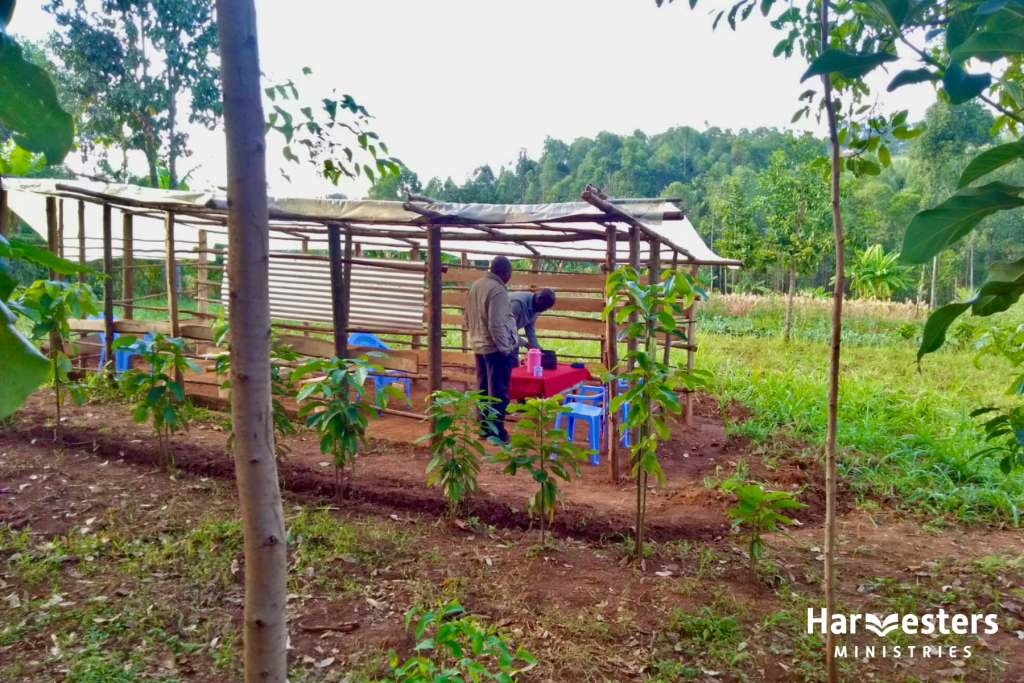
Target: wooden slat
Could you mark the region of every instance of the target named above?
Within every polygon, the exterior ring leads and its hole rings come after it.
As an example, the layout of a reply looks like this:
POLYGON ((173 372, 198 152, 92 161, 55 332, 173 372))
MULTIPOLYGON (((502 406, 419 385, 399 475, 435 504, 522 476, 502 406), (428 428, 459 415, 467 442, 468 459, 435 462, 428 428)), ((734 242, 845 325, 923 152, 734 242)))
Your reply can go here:
MULTIPOLYGON (((387 350, 358 346, 349 346, 349 357, 357 358, 365 354, 381 354, 369 356, 369 361, 384 368, 412 373, 418 372, 419 361, 417 353, 413 351, 393 349, 387 350)), ((294 335, 283 335, 278 337, 279 341, 290 346, 296 352, 305 356, 328 358, 334 354, 334 341, 294 335)))
MULTIPOLYGON (((509 286, 522 287, 550 287, 554 289, 560 288, 589 289, 603 292, 605 287, 605 276, 599 273, 529 273, 515 272, 509 286)), ((487 271, 475 269, 465 269, 449 264, 447 272, 443 276, 443 281, 450 282, 471 283, 483 277, 487 271)))
MULTIPOLYGON (((596 319, 572 318, 540 315, 535 323, 535 327, 540 330, 564 331, 599 336, 604 334, 606 325, 603 321, 596 319)), ((464 319, 462 315, 456 314, 442 314, 442 322, 447 325, 462 325, 464 319)))
MULTIPOLYGON (((555 311, 576 312, 588 312, 599 313, 603 311, 605 303, 604 298, 562 297, 556 296, 556 304, 551 310, 555 311)), ((458 308, 465 308, 468 297, 468 292, 443 292, 442 302, 445 307, 458 308)))

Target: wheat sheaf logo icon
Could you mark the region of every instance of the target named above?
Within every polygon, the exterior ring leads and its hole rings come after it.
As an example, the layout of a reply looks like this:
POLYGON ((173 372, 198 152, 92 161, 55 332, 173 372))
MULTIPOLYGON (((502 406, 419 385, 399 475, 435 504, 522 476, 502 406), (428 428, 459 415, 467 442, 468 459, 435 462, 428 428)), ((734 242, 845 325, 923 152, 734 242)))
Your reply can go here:
POLYGON ((893 630, 899 627, 899 615, 895 614, 891 614, 882 619, 873 614, 865 614, 865 627, 879 636, 883 637, 893 630))

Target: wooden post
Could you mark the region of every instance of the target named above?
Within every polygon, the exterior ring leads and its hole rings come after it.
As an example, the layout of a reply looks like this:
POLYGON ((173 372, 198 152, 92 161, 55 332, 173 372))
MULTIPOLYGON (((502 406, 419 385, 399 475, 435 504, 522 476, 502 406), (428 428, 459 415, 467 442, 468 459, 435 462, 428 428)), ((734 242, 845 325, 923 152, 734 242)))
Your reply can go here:
MULTIPOLYGON (((428 391, 432 393, 442 388, 442 344, 443 340, 442 319, 442 272, 440 227, 431 225, 427 229, 427 283, 428 305, 428 343, 427 347, 428 357, 428 391)), ((436 426, 436 422, 431 420, 431 432, 436 426)))
MULTIPOLYGON (((693 303, 687 310, 687 360, 686 365, 688 371, 694 369, 695 355, 696 305, 696 298, 693 303)), ((687 392, 685 399, 685 422, 687 426, 692 426, 693 418, 693 392, 687 392)), ((699 265, 692 265, 690 271, 692 277, 696 279, 699 269, 699 265)))
MULTIPOLYGON (((670 363, 671 357, 671 346, 672 338, 671 333, 667 332, 666 331, 663 354, 663 362, 666 366, 670 363)), ((672 263, 671 270, 672 268, 673 273, 677 273, 678 269, 678 252, 673 252, 672 263)))
MULTIPOLYGON (((462 316, 463 321, 461 327, 461 344, 462 352, 466 353, 469 351, 468 342, 468 327, 466 323, 465 315, 462 316)), ((460 262, 463 267, 468 267, 468 254, 465 252, 461 252, 460 262)))
MULTIPOLYGON (((660 273, 661 269, 660 258, 660 243, 655 241, 651 241, 649 249, 648 272, 648 281, 649 285, 657 285, 660 281, 660 273)), ((655 334, 654 345, 654 352, 651 359, 652 361, 657 358, 657 337, 655 334)))
POLYGON ((340 225, 333 223, 328 225, 328 240, 331 282, 332 318, 333 322, 335 355, 339 358, 344 358, 348 356, 347 341, 348 332, 343 308, 344 272, 342 261, 342 251, 340 229, 340 225))
MULTIPOLYGON (((78 229, 77 233, 78 237, 78 261, 80 266, 85 266, 86 262, 85 209, 85 202, 79 199, 78 206, 78 229)), ((80 284, 84 284, 86 277, 85 273, 78 273, 78 280, 80 284)))
MULTIPOLYGON (((609 467, 609 476, 612 482, 617 482, 621 476, 621 464, 619 450, 619 412, 610 410, 611 400, 617 395, 617 371, 618 359, 617 326, 614 312, 611 312, 606 322, 606 365, 612 376, 611 381, 606 385, 605 390, 606 395, 605 408, 608 412, 607 419, 607 452, 609 467)), ((607 241, 606 262, 606 276, 617 268, 616 259, 617 227, 609 224, 606 228, 607 241)))
POLYGON ((8 191, 5 189, 0 189, 0 237, 8 237, 8 223, 9 219, 8 200, 8 191))
POLYGON ((114 360, 113 344, 114 330, 113 262, 112 237, 112 216, 110 204, 104 203, 102 207, 103 251, 103 271, 105 276, 103 281, 104 299, 104 329, 105 363, 104 372, 113 380, 114 360))
MULTIPOLYGON (((409 250, 409 259, 412 263, 420 260, 420 250, 417 246, 409 250)), ((413 349, 422 348, 422 344, 423 340, 421 335, 413 335, 411 338, 413 349)), ((425 309, 425 318, 428 312, 425 309)))
MULTIPOLYGON (((47 248, 55 255, 59 255, 57 243, 58 239, 58 230, 57 199, 54 197, 46 197, 45 202, 45 206, 47 225, 47 248)), ((48 279, 52 280, 56 279, 56 272, 52 269, 48 269, 48 279)))
POLYGON ((134 298, 134 268, 133 245, 133 216, 127 212, 122 214, 122 279, 121 298, 126 302, 123 306, 123 318, 132 319, 134 315, 134 307, 131 302, 134 298))
POLYGON ((209 299, 209 292, 205 283, 208 279, 208 270, 206 266, 208 262, 208 235, 206 230, 198 230, 197 276, 197 311, 201 313, 206 313, 208 309, 205 299, 209 299))
MULTIPOLYGON (((632 225, 629 229, 629 265, 636 271, 639 277, 640 265, 640 232, 632 225)), ((637 344, 635 339, 627 339, 627 351, 632 352, 636 351, 637 344)), ((635 312, 629 315, 629 324, 635 324, 638 320, 638 314, 635 312)), ((631 372, 635 364, 635 360, 631 357, 628 362, 628 367, 631 372)))
POLYGON ((350 328, 351 310, 351 293, 352 271, 353 245, 353 238, 351 233, 347 228, 344 243, 343 280, 343 285, 341 302, 342 306, 343 318, 342 324, 344 337, 344 350, 347 358, 348 354, 348 345, 347 340, 350 328))
POLYGON ((180 328, 178 302, 178 283, 175 250, 175 215, 168 210, 165 214, 165 231, 166 257, 165 264, 167 288, 167 304, 170 327, 172 337, 180 337, 180 328))
POLYGON ((58 199, 58 216, 57 239, 57 251, 55 252, 59 257, 64 258, 65 253, 64 244, 64 199, 58 199))

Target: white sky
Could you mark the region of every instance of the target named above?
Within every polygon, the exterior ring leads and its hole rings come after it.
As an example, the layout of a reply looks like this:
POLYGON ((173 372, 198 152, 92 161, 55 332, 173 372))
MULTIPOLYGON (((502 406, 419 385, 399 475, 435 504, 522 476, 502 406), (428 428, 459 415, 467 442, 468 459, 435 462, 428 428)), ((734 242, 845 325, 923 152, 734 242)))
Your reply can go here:
MULTIPOLYGON (((703 130, 706 123, 723 128, 789 127, 801 91, 820 87, 819 81, 798 82, 806 66, 798 59, 773 59, 770 52, 782 36, 757 13, 734 34, 724 20, 713 33, 708 8, 720 5, 702 1, 695 12, 682 0, 658 10, 653 0, 365 0, 257 0, 262 69, 273 80, 300 79, 302 66, 312 67, 323 96, 332 89, 353 95, 375 117, 372 128, 424 182, 434 175, 460 181, 485 162, 495 170, 514 163, 521 147, 537 158, 546 135, 570 141, 605 130, 624 135, 638 128, 651 135, 682 124, 703 130)), ((194 156, 179 163, 183 171, 198 165, 192 186, 224 183, 223 136, 201 130, 192 133, 194 156)), ((267 160, 272 192, 313 197, 337 191, 326 181, 298 172, 272 149, 267 160), (293 178, 291 185, 282 179, 277 167, 287 167, 293 178)), ((888 95, 884 85, 903 64, 897 63, 887 74, 878 72, 874 85, 886 112, 909 107, 911 121, 920 118, 935 96, 930 86, 907 87, 888 95)), ((36 3, 19 3, 11 28, 14 33, 40 41, 56 24, 36 3)), ((365 184, 342 184, 340 189, 353 197, 366 193, 365 184)), ((811 118, 814 133, 824 133, 811 118)))

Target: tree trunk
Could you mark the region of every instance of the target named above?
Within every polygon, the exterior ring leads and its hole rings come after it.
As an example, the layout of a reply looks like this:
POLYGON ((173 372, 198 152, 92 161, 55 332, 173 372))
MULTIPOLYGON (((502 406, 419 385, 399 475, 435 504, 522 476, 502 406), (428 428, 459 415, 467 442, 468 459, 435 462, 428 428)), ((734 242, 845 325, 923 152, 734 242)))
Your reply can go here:
POLYGON ((264 125, 255 0, 217 0, 217 22, 221 54, 228 179, 228 236, 231 326, 231 403, 234 458, 243 525, 245 565, 244 648, 244 680, 248 683, 285 683, 287 675, 287 625, 285 619, 287 564, 284 521, 273 442, 270 372, 269 247, 264 125))
POLYGON ((939 257, 937 254, 933 259, 931 277, 931 285, 929 303, 929 307, 933 309, 936 307, 937 274, 939 263, 939 257))
MULTIPOLYGON (((831 148, 831 205, 834 225, 836 262, 834 295, 833 299, 826 444, 825 448, 826 486, 825 544, 824 586, 826 609, 826 625, 830 627, 835 606, 835 557, 837 528, 836 521, 836 453, 838 400, 843 298, 844 294, 844 237, 840 199, 840 153, 835 110, 829 73, 822 76, 831 148)), ((838 679, 835 651, 835 636, 829 627, 826 636, 826 659, 828 683, 837 683, 838 679)), ((829 0, 822 0, 821 23, 821 43, 823 53, 829 46, 829 0)))
POLYGON ((795 261, 790 265, 789 278, 789 286, 787 300, 787 307, 784 328, 783 340, 786 344, 790 341, 791 333, 791 327, 796 285, 796 272, 795 261))
POLYGON ((170 189, 178 189, 178 183, 176 170, 177 150, 174 138, 175 134, 176 104, 176 97, 175 86, 173 82, 173 71, 168 69, 169 110, 168 111, 169 118, 168 122, 169 128, 169 162, 168 166, 169 176, 169 185, 170 189))

